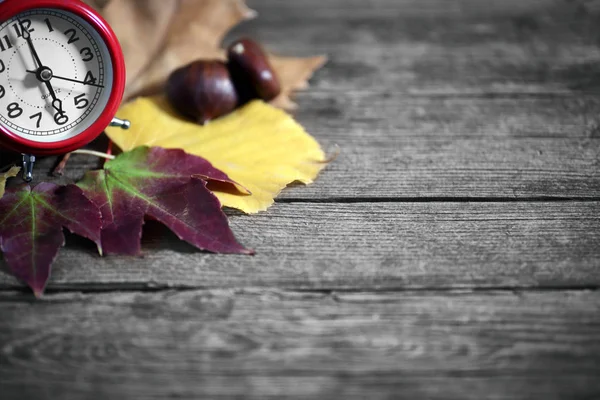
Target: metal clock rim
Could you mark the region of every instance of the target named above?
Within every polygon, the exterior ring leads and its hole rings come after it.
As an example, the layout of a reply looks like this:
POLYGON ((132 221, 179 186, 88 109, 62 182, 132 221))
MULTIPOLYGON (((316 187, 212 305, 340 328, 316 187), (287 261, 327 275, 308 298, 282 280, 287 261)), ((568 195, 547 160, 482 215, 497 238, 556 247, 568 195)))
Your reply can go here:
POLYGON ((113 69, 113 84, 107 104, 99 118, 87 129, 75 137, 60 141, 44 143, 30 140, 21 137, 3 126, 0 126, 0 145, 17 152, 33 154, 39 156, 63 154, 81 148, 99 136, 110 123, 117 112, 122 100, 125 88, 126 76, 124 57, 118 39, 106 21, 94 10, 79 0, 8 0, 0 5, 0 22, 5 21, 22 12, 38 8, 45 8, 58 9, 70 12, 82 18, 94 28, 105 42, 111 55, 111 61, 113 69))

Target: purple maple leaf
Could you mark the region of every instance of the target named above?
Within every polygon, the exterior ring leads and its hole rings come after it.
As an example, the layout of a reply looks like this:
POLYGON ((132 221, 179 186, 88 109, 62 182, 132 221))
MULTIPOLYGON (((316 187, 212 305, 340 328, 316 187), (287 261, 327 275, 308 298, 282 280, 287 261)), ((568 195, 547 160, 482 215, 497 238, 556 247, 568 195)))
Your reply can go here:
POLYGON ((73 185, 59 186, 43 182, 32 189, 27 184, 10 190, 0 200, 0 246, 9 269, 14 275, 29 285, 38 297, 43 293, 50 275, 51 265, 65 241, 63 226, 74 233, 90 239, 100 246, 100 233, 102 224, 100 211, 84 194, 81 189, 73 185))
POLYGON ((140 147, 123 154, 105 164, 104 170, 89 172, 78 185, 84 192, 101 210, 103 221, 101 237, 101 246, 105 254, 139 255, 141 251, 140 241, 145 217, 156 219, 168 227, 180 238, 200 249, 218 253, 229 253, 252 254, 251 250, 246 249, 238 243, 229 227, 228 221, 217 198, 206 187, 206 179, 232 185, 233 190, 245 191, 223 173, 216 169, 205 159, 187 154, 181 150, 170 150, 159 148, 140 147))

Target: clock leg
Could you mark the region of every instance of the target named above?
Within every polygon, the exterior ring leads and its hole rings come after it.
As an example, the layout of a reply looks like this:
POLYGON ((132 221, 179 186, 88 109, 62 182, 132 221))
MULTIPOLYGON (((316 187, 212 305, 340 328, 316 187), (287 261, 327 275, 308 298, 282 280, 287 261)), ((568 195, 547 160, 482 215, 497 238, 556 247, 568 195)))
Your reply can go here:
POLYGON ((31 182, 33 179, 33 171, 34 165, 36 161, 36 157, 33 155, 27 154, 23 154, 23 179, 27 182, 31 182))

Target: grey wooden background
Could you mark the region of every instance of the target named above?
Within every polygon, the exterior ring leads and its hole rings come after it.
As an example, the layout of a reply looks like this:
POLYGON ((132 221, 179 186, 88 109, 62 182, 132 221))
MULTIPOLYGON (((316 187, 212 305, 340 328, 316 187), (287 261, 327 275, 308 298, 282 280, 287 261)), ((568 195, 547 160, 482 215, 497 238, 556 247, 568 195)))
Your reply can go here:
MULTIPOLYGON (((567 0, 250 0, 261 17, 236 29, 227 40, 248 33, 283 55, 329 54, 331 63, 314 77, 312 90, 300 95, 297 118, 327 149, 339 144, 342 154, 311 187, 290 187, 270 211, 253 217, 231 212, 233 230, 244 244, 257 250, 256 257, 201 254, 154 223, 145 227, 144 258, 97 257, 91 244, 71 236, 57 261, 47 296, 38 302, 15 280, 0 271, 0 399, 202 399, 207 398, 272 399, 600 399, 600 2, 567 0)), ((62 182, 77 178, 90 164, 87 158, 76 156, 62 182)))

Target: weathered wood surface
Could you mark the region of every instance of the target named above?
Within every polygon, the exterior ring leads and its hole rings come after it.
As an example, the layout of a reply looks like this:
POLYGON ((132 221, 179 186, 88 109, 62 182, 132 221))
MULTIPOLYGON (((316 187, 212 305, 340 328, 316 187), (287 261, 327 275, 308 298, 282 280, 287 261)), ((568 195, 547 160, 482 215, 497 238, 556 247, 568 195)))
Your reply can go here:
MULTIPOLYGON (((599 12, 598 2, 552 0, 495 2, 493 6, 482 0, 389 1, 351 2, 310 0, 293 5, 288 1, 273 0, 254 4, 261 12, 261 18, 243 25, 232 33, 231 38, 247 33, 258 37, 275 50, 287 54, 329 53, 330 63, 315 76, 311 90, 299 96, 302 107, 297 114, 299 120, 329 149, 338 143, 342 155, 314 187, 288 190, 282 197, 292 199, 380 198, 533 197, 600 198, 600 150, 597 144, 600 137, 600 101, 597 94, 600 83, 599 12)), ((83 158, 70 165, 69 178, 76 179, 91 165, 83 158)))
MULTIPOLYGON (((419 288, 498 288, 600 287, 600 202, 546 202, 450 203, 426 202, 425 203, 279 204, 267 213, 254 216, 233 216, 231 224, 240 241, 258 252, 256 257, 202 254, 184 243, 178 243, 173 235, 154 223, 146 231, 144 245, 146 256, 141 259, 113 256, 102 259, 95 253, 93 244, 71 237, 66 251, 60 252, 49 288, 74 290, 179 287, 261 287, 327 290, 332 289, 369 290, 419 288)), ((15 288, 21 285, 4 274, 0 280, 0 288, 15 288)))
MULTIPOLYGON (((575 118, 567 125, 554 124, 549 131, 562 131, 563 137, 517 137, 519 132, 511 134, 511 127, 493 128, 507 120, 488 119, 485 127, 474 126, 467 130, 452 125, 478 123, 473 119, 465 119, 463 114, 459 110, 452 111, 453 121, 438 123, 428 121, 426 116, 422 117, 421 128, 411 132, 377 129, 377 123, 373 123, 372 131, 365 123, 355 124, 344 118, 330 120, 305 117, 309 124, 324 124, 315 135, 333 152, 333 144, 339 144, 341 151, 339 158, 327 168, 316 184, 308 187, 293 187, 283 192, 282 199, 415 199, 425 197, 450 200, 458 198, 478 199, 493 198, 527 199, 532 198, 565 198, 600 199, 600 139, 583 138, 583 125, 578 126, 575 118), (437 132, 437 136, 418 137, 418 132, 423 131, 437 132), (354 126, 353 130, 345 135, 340 131, 345 126, 354 126), (328 126, 337 126, 329 136, 328 126), (573 130, 573 137, 567 137, 569 128, 573 130), (480 130, 492 132, 487 136, 480 130)), ((71 182, 79 178, 93 165, 88 156, 74 156, 70 162, 66 177, 60 182, 71 182)), ((51 158, 39 164, 39 179, 48 179, 42 171, 48 171, 57 159, 51 158)), ((381 124, 392 124, 390 110, 388 116, 382 115, 381 124)), ((545 134, 543 128, 536 128, 540 136, 545 134)), ((543 115, 534 115, 530 118, 544 119, 543 115)), ((511 124, 521 125, 523 130, 528 130, 518 121, 511 124)), ((8 160, 0 158, 3 166, 8 160)))
POLYGON ((311 54, 318 52, 330 55, 331 61, 327 69, 316 77, 316 88, 334 92, 377 91, 391 95, 407 93, 424 94, 505 94, 511 96, 523 94, 560 94, 598 91, 600 82, 598 75, 600 58, 598 17, 600 9, 597 0, 520 0, 502 1, 472 0, 411 0, 331 1, 311 0, 291 3, 286 0, 255 1, 261 17, 241 27, 233 33, 248 32, 262 40, 277 52, 311 54))
MULTIPOLYGON (((298 120, 330 150, 338 143, 342 153, 312 187, 290 187, 271 211, 257 216, 232 215, 232 227, 242 242, 258 251, 255 257, 218 256, 196 252, 153 223, 145 229, 144 258, 97 257, 91 244, 71 236, 58 259, 47 298, 37 302, 13 279, 0 271, 0 399, 7 399, 301 398, 308 399, 600 399, 600 86, 600 1, 554 0, 248 0, 261 16, 235 29, 227 40, 246 33, 261 39, 271 50, 290 55, 329 54, 331 63, 314 77, 311 90, 299 96, 298 120)), ((76 155, 61 183, 76 179, 96 162, 76 155)), ((39 171, 48 170, 55 159, 42 160, 39 171)))
POLYGON ((0 346, 0 386, 3 400, 59 398, 65 400, 104 399, 197 399, 228 398, 261 399, 461 399, 592 399, 600 396, 600 320, 600 296, 599 292, 483 293, 400 293, 312 294, 275 291, 235 292, 186 291, 155 293, 115 293, 100 295, 59 295, 37 302, 21 294, 1 293, 0 346))

